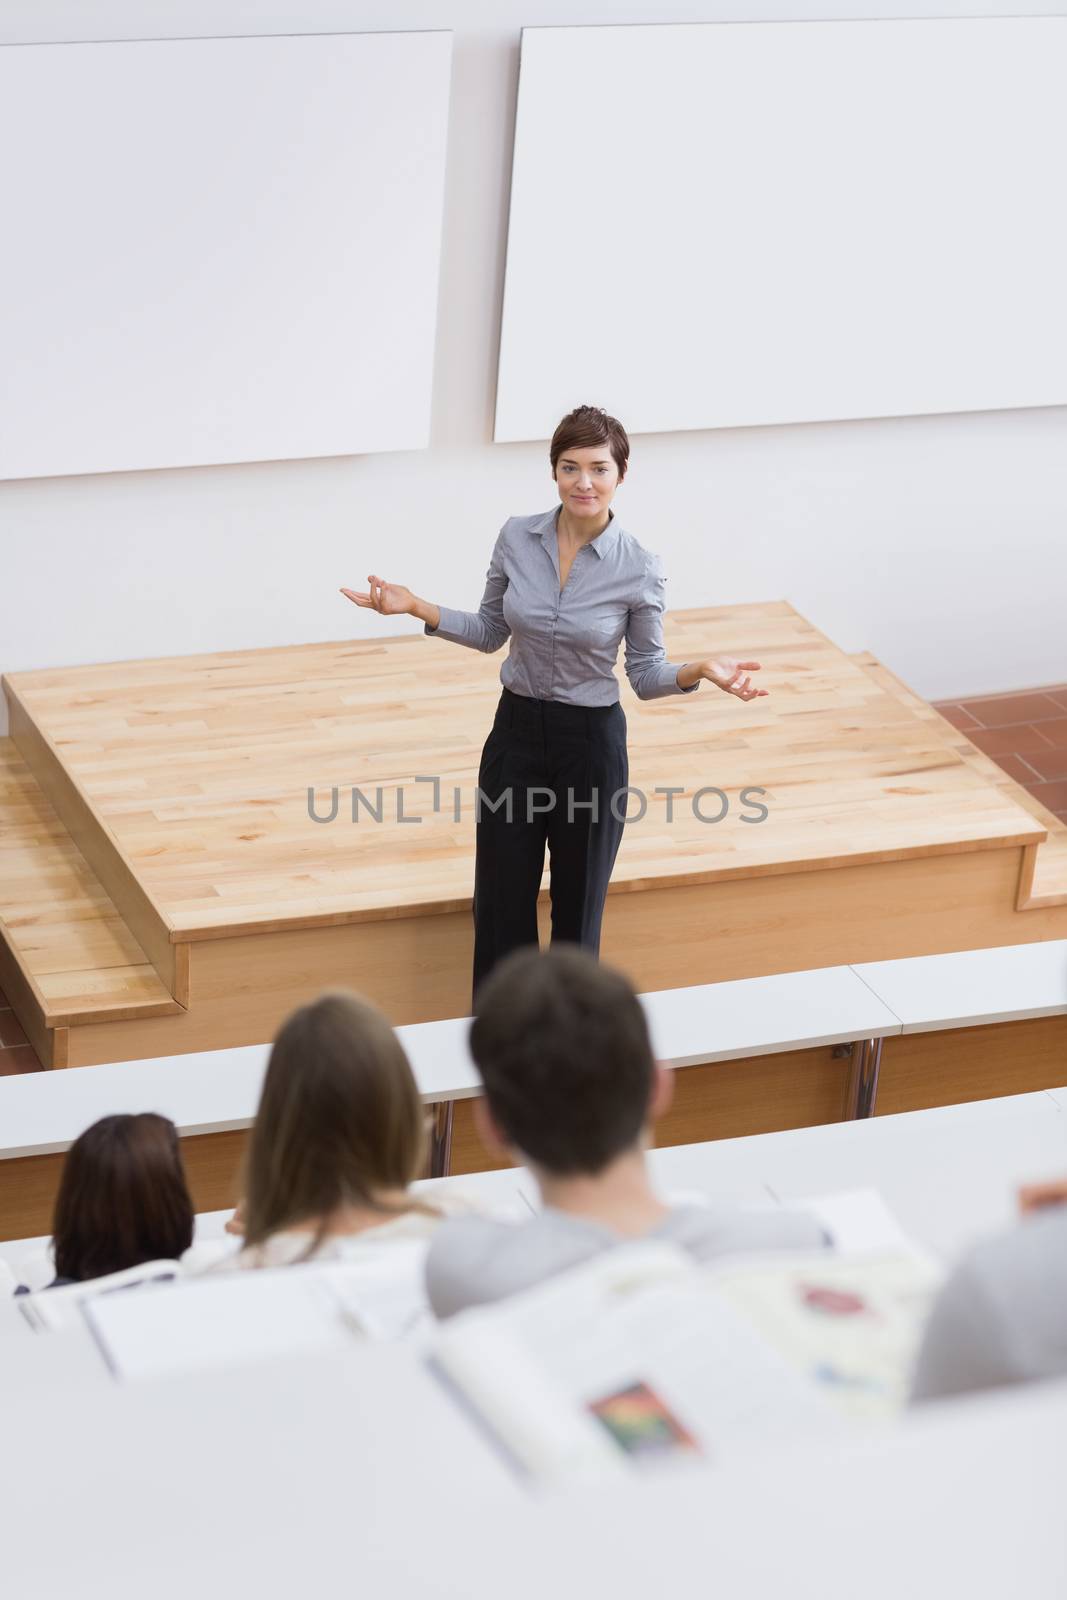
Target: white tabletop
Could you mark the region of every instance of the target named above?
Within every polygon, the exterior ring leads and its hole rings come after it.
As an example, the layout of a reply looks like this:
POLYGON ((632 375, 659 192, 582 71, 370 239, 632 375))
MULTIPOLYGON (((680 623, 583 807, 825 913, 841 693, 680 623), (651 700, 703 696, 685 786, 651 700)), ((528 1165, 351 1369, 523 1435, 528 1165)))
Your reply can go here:
MULTIPOLYGON (((1019 1184, 1067 1175, 1067 1089, 1058 1089, 874 1118, 659 1149, 648 1152, 652 1177, 663 1194, 693 1193, 716 1205, 772 1205, 843 1190, 876 1187, 908 1233, 942 1259, 951 1259, 981 1235, 1010 1225, 1016 1214, 1016 1194, 1019 1184)), ((526 1168, 514 1168, 423 1181, 416 1188, 431 1195, 435 1189, 462 1192, 494 1214, 519 1220, 540 1205, 536 1183, 526 1168)), ((49 1241, 40 1238, 0 1243, 0 1256, 14 1267, 43 1253, 49 1241)), ((223 1239, 227 1209, 197 1217, 197 1244, 223 1239)))
MULTIPOLYGON (((253 1121, 271 1045, 264 1044, 0 1078, 0 1160, 65 1150, 84 1129, 100 1117, 111 1113, 153 1110, 170 1118, 184 1137, 245 1128, 253 1121)), ((896 1018, 847 967, 838 967, 652 993, 642 996, 657 1057, 671 1067, 824 1044, 900 1031, 896 1018)), ((480 1092, 480 1083, 467 1044, 470 1018, 458 1018, 400 1027, 396 1031, 407 1053, 424 1102, 469 1098, 480 1092)))
MULTIPOLYGON (((271 1045, 264 1044, 0 1078, 0 1159, 65 1150, 82 1131, 99 1117, 119 1112, 155 1111, 172 1119, 183 1137, 247 1128, 253 1122, 271 1045)), ((430 1104, 442 1098, 466 1098, 478 1092, 478 1078, 465 1046, 466 1018, 396 1030, 407 1049, 423 1099, 430 1104)))
POLYGON ((886 1116, 651 1151, 649 1164, 661 1192, 698 1191, 721 1203, 749 1203, 757 1199, 794 1202, 831 1192, 871 1187, 878 1190, 907 1233, 940 1258, 950 1261, 982 1235, 1010 1226, 1017 1216, 1016 1191, 1021 1183, 1067 1175, 1067 1091, 1041 1092, 886 1116))
POLYGON ((906 1033, 1033 1018, 1067 1013, 1067 939, 857 964, 851 970, 863 979, 900 1020, 906 1033))
MULTIPOLYGON (((640 996, 657 1059, 673 1068, 919 1031, 1067 1013, 1067 940, 811 970, 652 992, 640 996)), ((65 1150, 90 1123, 112 1112, 153 1110, 168 1116, 185 1136, 241 1129, 252 1122, 271 1046, 262 1044, 0 1079, 0 1160, 65 1150)), ((481 1087, 467 1046, 470 1018, 458 1018, 398 1027, 425 1103, 474 1097, 481 1087)))
POLYGON ((248 1127, 254 1114, 270 1047, 269 1043, 230 1049, 10 1076, 0 1079, 0 1156, 8 1158, 66 1150, 85 1128, 102 1116, 118 1113, 152 1111, 169 1117, 184 1136, 248 1127))
MULTIPOLYGON (((354 1588, 379 1522, 383 1533, 421 1543, 412 1508, 429 1506, 452 1480, 470 1504, 514 1502, 520 1492, 480 1430, 470 1425, 410 1347, 353 1343, 350 1350, 319 1352, 313 1361, 294 1356, 124 1386, 115 1384, 65 1394, 57 1405, 38 1392, 5 1395, 4 1434, 8 1447, 0 1453, 0 1497, 7 1527, 19 1527, 19 1540, 4 1541, 5 1589, 17 1542, 36 1577, 23 1592, 40 1596, 47 1577, 56 1585, 49 1593, 74 1592, 58 1573, 76 1573, 84 1550, 109 1548, 114 1573, 127 1565, 127 1539, 150 1525, 155 1529, 155 1560, 162 1574, 191 1537, 190 1517, 200 1539, 201 1589, 212 1595, 254 1593, 242 1582, 234 1589, 208 1578, 202 1561, 231 1532, 236 1553, 272 1543, 271 1523, 296 1545, 314 1545, 331 1521, 339 1538, 363 1530, 347 1551, 354 1588), (256 1485, 269 1491, 275 1517, 251 1512, 256 1485), (61 1539, 46 1530, 61 1496, 65 1525, 61 1539)), ((39 1336, 42 1345, 62 1336, 39 1336)))
MULTIPOLYGON (((533 1524, 522 1506, 503 1511, 485 1538, 484 1556, 507 1572, 508 1600, 549 1593, 566 1572, 565 1594, 593 1592, 622 1600, 652 1595, 741 1597, 750 1600, 903 1600, 907 1596, 1002 1600, 1013 1593, 1034 1600, 1060 1600, 1067 1591, 1067 1553, 1062 1500, 1067 1385, 1057 1383, 929 1410, 897 1427, 848 1440, 759 1454, 726 1470, 640 1480, 570 1494, 543 1503, 533 1524), (506 1552, 522 1549, 521 1564, 506 1552)), ((493 1592, 475 1568, 470 1575, 469 1600, 493 1592)))
POLYGON ((255 1595, 258 1600, 301 1594, 361 1593, 382 1600, 543 1600, 546 1594, 604 1593, 616 1600, 715 1593, 752 1599, 899 1600, 904 1595, 1061 1600, 1067 1579, 1062 1510, 1063 1439, 1067 1433, 1067 1387, 1056 1385, 928 1411, 903 1425, 824 1445, 808 1442, 688 1470, 541 1498, 525 1493, 465 1415, 408 1350, 370 1348, 103 1391, 12 1398, 5 1410, 6 1449, 0 1453, 0 1502, 17 1536, 4 1542, 4 1579, 12 1592, 46 1600, 75 1593, 90 1600, 185 1600, 189 1593, 255 1595))
POLYGON ((900 1032, 900 1022, 890 1009, 845 965, 645 993, 641 998, 650 1027, 654 1052, 660 1060, 673 1067, 828 1045, 900 1032))

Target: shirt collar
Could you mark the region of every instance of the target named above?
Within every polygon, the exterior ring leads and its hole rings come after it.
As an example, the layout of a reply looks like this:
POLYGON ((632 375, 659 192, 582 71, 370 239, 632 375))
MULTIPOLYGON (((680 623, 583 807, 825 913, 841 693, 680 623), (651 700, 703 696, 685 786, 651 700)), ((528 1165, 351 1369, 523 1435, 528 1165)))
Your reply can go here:
MULTIPOLYGON (((546 513, 535 519, 531 530, 539 534, 540 541, 546 550, 551 554, 559 549, 556 543, 556 519, 561 508, 561 501, 546 513)), ((609 508, 609 524, 590 544, 590 548, 601 558, 608 554, 618 540, 621 531, 618 519, 614 511, 609 508)))

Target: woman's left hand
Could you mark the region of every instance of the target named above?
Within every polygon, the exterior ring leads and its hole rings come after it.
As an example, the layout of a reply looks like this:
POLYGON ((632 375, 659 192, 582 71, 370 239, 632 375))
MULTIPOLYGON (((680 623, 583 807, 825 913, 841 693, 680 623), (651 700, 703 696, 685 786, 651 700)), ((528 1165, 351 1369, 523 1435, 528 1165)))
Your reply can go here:
POLYGON ((736 695, 745 701, 768 694, 768 690, 752 688, 749 673, 760 670, 760 662, 752 660, 740 661, 730 657, 707 659, 699 663, 701 676, 707 679, 726 692, 736 695))

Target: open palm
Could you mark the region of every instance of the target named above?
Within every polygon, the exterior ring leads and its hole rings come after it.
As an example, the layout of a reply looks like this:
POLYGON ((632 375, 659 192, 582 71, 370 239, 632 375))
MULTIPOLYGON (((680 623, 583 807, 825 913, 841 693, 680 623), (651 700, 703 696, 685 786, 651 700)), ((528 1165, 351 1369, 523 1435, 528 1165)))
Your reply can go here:
POLYGON ((767 695, 769 691, 752 687, 749 673, 760 670, 760 662, 753 660, 740 660, 730 657, 719 657, 704 662, 706 676, 718 687, 745 700, 767 695))
POLYGON ((340 592, 360 607, 372 609, 383 615, 397 615, 410 613, 415 597, 410 589, 405 586, 388 582, 374 574, 368 575, 369 591, 363 592, 342 587, 340 592))

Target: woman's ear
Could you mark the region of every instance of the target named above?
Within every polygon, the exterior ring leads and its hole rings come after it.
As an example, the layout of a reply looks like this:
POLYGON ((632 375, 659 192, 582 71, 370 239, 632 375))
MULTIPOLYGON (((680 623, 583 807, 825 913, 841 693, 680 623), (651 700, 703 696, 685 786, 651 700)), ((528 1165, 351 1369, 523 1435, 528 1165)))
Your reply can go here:
POLYGON ((472 1116, 475 1130, 479 1138, 490 1154, 494 1156, 514 1160, 513 1153, 494 1120, 488 1106, 488 1101, 483 1094, 473 1100, 472 1116))
POLYGON ((649 1122, 655 1122, 668 1111, 673 1099, 674 1080, 672 1070, 666 1067, 661 1062, 655 1061, 654 1077, 649 1106, 649 1122))

